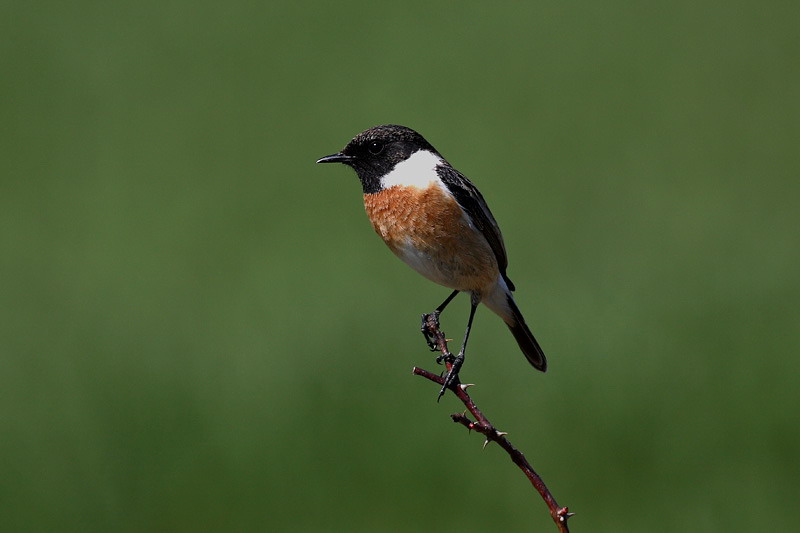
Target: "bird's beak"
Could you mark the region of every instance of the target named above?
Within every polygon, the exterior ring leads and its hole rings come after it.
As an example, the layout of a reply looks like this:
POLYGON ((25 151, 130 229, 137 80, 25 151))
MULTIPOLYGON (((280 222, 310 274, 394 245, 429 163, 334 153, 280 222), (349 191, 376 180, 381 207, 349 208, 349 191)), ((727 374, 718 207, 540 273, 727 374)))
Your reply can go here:
POLYGON ((316 163, 347 163, 353 160, 354 158, 353 156, 342 154, 344 153, 337 153, 323 157, 316 161, 316 163))

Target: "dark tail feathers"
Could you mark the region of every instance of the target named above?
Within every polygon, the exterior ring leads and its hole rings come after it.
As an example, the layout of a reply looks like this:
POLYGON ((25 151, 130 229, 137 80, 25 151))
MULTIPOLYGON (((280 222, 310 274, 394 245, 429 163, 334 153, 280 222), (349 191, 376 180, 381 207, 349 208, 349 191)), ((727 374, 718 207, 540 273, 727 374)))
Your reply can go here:
POLYGON ((522 351, 531 365, 540 371, 545 372, 547 368, 547 363, 545 355, 535 338, 527 326, 521 313, 510 294, 507 297, 509 307, 513 316, 511 322, 506 323, 522 351))

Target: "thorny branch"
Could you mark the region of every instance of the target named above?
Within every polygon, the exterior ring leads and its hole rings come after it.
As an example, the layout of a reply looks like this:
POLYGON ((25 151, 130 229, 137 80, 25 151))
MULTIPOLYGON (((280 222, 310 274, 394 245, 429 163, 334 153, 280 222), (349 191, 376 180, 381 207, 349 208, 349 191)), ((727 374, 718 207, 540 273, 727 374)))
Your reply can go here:
MULTIPOLYGON (((451 415, 452 420, 480 433, 486 437, 484 447, 493 441, 503 448, 508 454, 511 459, 523 472, 543 499, 549 510, 551 516, 560 532, 565 533, 569 532, 567 521, 575 513, 570 513, 567 507, 559 507, 556 501, 543 481, 527 460, 522 452, 515 448, 506 437, 507 433, 498 431, 483 414, 478 408, 466 391, 470 384, 461 384, 456 382, 450 389, 465 406, 475 419, 474 422, 465 414, 456 413, 451 415)), ((423 331, 441 353, 449 371, 452 358, 447 346, 447 340, 444 334, 439 328, 438 314, 432 313, 423 316, 423 331)), ((442 386, 446 378, 417 367, 413 367, 413 374, 424 377, 442 386)))

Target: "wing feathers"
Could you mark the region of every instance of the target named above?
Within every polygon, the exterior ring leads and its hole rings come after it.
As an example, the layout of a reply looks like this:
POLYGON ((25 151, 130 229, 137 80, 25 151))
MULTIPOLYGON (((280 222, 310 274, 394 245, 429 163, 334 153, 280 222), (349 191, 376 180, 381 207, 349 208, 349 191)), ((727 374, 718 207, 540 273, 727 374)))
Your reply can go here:
POLYGON ((449 165, 438 165, 436 168, 437 174, 462 208, 470 217, 478 230, 481 231, 494 253, 496 258, 499 270, 510 290, 514 291, 514 285, 506 274, 508 262, 503 239, 499 227, 480 192, 465 176, 449 165))

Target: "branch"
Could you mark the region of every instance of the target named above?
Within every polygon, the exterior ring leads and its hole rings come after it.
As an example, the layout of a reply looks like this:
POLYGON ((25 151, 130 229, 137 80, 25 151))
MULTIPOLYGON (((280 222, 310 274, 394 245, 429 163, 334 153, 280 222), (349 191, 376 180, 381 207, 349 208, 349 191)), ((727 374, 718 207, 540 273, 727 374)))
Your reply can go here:
MULTIPOLYGON (((486 437, 484 448, 492 441, 497 442, 508 454, 511 460, 520 468, 543 499, 548 508, 552 518, 561 533, 569 533, 567 521, 575 513, 570 513, 567 507, 559 507, 556 501, 543 481, 527 460, 522 452, 512 445, 506 437, 507 433, 498 431, 477 407, 466 391, 470 384, 463 384, 457 383, 449 389, 462 401, 475 420, 473 422, 465 413, 461 414, 457 413, 451 415, 452 420, 480 433, 486 437)), ((449 370, 451 357, 444 334, 439 328, 438 313, 433 313, 423 316, 423 333, 442 354, 449 370)), ((440 385, 444 384, 445 378, 414 366, 413 374, 424 377, 440 385)))

